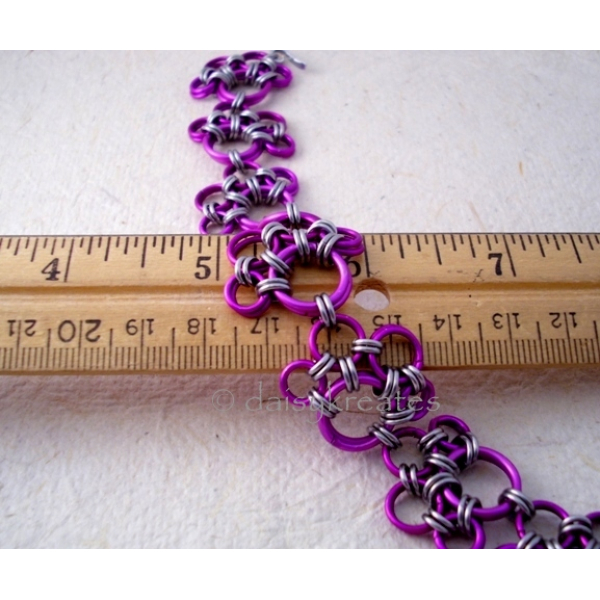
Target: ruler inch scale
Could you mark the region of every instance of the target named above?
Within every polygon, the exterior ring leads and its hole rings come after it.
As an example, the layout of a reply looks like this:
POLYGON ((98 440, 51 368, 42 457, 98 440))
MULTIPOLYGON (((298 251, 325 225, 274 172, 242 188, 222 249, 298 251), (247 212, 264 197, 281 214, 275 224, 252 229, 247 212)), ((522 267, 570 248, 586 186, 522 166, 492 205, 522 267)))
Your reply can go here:
MULTIPOLYGON (((246 319, 233 312, 223 301, 223 285, 234 272, 225 253, 229 236, 175 235, 118 235, 110 236, 0 236, 0 374, 8 374, 278 371, 293 359, 310 357, 306 342, 311 320, 291 314, 275 305, 260 319, 246 319)), ((341 311, 357 318, 369 336, 374 327, 388 323, 402 324, 414 331, 423 344, 427 369, 600 365, 600 233, 474 233, 392 234, 364 234, 365 254, 348 261, 354 284, 353 293, 341 311)), ((332 291, 336 284, 336 270, 297 266, 292 281, 294 295, 305 300, 324 290, 332 291)), ((353 335, 345 326, 334 332, 322 331, 318 339, 321 347, 339 356, 348 354, 353 335)), ((384 364, 403 364, 410 361, 410 351, 396 336, 386 344, 382 358, 384 364)), ((240 290, 240 302, 253 302, 252 290, 240 290)), ((255 254, 262 252, 261 246, 252 248, 255 254)))

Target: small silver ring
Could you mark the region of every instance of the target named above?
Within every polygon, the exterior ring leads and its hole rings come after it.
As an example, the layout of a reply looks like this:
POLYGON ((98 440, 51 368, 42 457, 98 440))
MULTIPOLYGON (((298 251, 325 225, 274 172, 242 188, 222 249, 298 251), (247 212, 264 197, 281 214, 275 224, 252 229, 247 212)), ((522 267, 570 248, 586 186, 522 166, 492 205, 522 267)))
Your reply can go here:
POLYGON ((320 317, 326 328, 330 329, 336 326, 337 321, 335 309, 330 297, 327 293, 323 293, 315 295, 314 300, 319 311, 320 317))
POLYGON ((317 362, 309 369, 308 373, 311 378, 316 381, 327 375, 335 365, 338 360, 329 353, 330 352, 325 352, 317 362))
POLYGON ((338 358, 338 361, 343 379, 346 387, 349 392, 358 391, 360 387, 358 372, 354 362, 350 356, 347 356, 338 358))
POLYGON ((271 249, 272 242, 275 235, 279 232, 286 234, 290 231, 283 225, 276 221, 272 221, 274 222, 269 223, 262 229, 261 236, 263 243, 267 248, 271 249))
POLYGON ((381 354, 383 347, 383 343, 378 340, 374 340, 369 338, 363 339, 355 339, 352 343, 351 348, 351 352, 354 353, 373 354, 377 355, 381 354))
POLYGON ((334 402, 330 401, 316 390, 313 389, 308 392, 308 397, 311 407, 329 418, 333 418, 342 411, 334 402))
POLYGON ((276 278, 268 278, 261 281, 256 284, 256 290, 259 295, 263 295, 272 291, 284 291, 288 292, 292 290, 289 282, 287 279, 274 277, 276 278))
POLYGON ((394 435, 394 433, 385 428, 382 424, 376 422, 368 428, 368 432, 374 436, 384 445, 392 449, 396 449, 400 447, 401 443, 399 439, 394 435))
POLYGON ((418 468, 414 463, 409 466, 404 463, 399 466, 399 478, 407 492, 413 496, 418 497, 422 497, 422 487, 418 479, 418 468))
POLYGON ((300 212, 296 204, 292 202, 285 204, 287 215, 291 225, 295 228, 301 225, 302 219, 300 212))
POLYGON ((271 250, 267 248, 262 254, 260 258, 276 271, 280 276, 287 277, 291 275, 292 271, 291 267, 283 260, 276 254, 271 250))
POLYGON ((451 535, 455 530, 454 524, 443 515, 431 507, 428 512, 422 515, 423 520, 433 529, 444 535, 451 535))

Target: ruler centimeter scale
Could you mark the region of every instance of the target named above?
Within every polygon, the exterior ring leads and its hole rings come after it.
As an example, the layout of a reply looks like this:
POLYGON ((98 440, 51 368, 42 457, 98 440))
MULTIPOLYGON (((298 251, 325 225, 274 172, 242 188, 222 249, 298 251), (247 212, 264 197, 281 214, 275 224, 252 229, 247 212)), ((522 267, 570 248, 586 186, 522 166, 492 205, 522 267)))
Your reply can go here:
MULTIPOLYGON (((246 319, 233 312, 223 301, 223 286, 233 270, 225 254, 228 236, 173 235, 115 236, 0 237, 0 374, 278 371, 293 359, 310 357, 306 342, 311 320, 291 314, 275 304, 261 319, 246 319)), ((600 234, 368 234, 364 236, 366 252, 349 263, 355 289, 341 311, 357 318, 369 335, 379 325, 398 322, 416 332, 424 347, 426 368, 460 368, 600 364, 600 234), (388 307, 373 310, 363 307, 367 289, 388 307)), ((298 266, 292 280, 293 295, 307 300, 322 291, 335 289, 337 271, 298 266)), ((348 354, 353 335, 344 326, 335 332, 322 331, 318 341, 335 355, 348 354)), ((386 343, 382 363, 403 364, 411 359, 402 338, 386 343)), ((243 289, 238 298, 243 302, 252 302, 254 291, 243 289)))

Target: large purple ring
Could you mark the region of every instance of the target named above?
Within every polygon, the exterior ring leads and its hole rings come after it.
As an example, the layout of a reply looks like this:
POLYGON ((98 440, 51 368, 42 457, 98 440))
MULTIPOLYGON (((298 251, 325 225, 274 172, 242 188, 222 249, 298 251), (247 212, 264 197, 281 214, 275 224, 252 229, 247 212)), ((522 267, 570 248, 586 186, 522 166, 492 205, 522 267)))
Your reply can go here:
MULTIPOLYGON (((347 263, 344 260, 341 255, 334 251, 331 254, 331 258, 339 273, 340 279, 337 288, 330 296, 331 302, 336 310, 345 303, 351 293, 352 285, 352 280, 347 263)), ((278 301, 287 309, 294 313, 306 316, 315 316, 319 315, 319 309, 315 301, 304 301, 296 299, 282 290, 277 290, 273 292, 278 301)), ((299 253, 297 246, 290 246, 279 253, 278 256, 291 266, 299 253)), ((270 266, 269 271, 269 278, 274 278, 279 276, 274 268, 270 266)), ((316 253, 316 244, 309 243, 311 254, 316 253)), ((381 385, 379 382, 373 385, 381 385)))
MULTIPOLYGON (((327 441, 334 446, 344 451, 357 452, 365 451, 375 447, 381 443, 378 438, 372 435, 357 437, 353 437, 345 435, 339 432, 334 425, 332 419, 323 414, 319 420, 318 425, 320 432, 327 441)), ((333 383, 328 393, 329 400, 333 402, 336 396, 343 391, 347 391, 344 379, 341 377, 333 383)), ((361 385, 369 385, 376 388, 381 383, 377 378, 370 374, 363 372, 359 372, 358 378, 361 385)))

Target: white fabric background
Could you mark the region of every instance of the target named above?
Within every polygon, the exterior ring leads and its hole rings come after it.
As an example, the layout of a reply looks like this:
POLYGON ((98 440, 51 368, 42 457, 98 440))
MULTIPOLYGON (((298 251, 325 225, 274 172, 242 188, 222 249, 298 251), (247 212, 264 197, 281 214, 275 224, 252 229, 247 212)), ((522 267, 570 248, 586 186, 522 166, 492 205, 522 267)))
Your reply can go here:
MULTIPOLYGON (((0 546, 9 547, 431 547, 431 539, 409 537, 391 527, 383 511, 383 499, 394 481, 376 453, 348 455, 327 445, 305 413, 248 412, 242 403, 263 388, 263 396, 278 395, 276 374, 227 376, 0 377, 0 546), (236 396, 236 409, 223 414, 210 405, 213 392, 226 387, 236 396)), ((364 232, 491 232, 599 231, 600 213, 598 178, 600 167, 600 56, 596 53, 394 53, 300 52, 310 68, 296 74, 293 86, 271 97, 268 106, 286 117, 299 151, 288 165, 298 173, 302 186, 298 201, 302 209, 364 232)), ((194 102, 187 94, 188 84, 208 58, 229 52, 156 53, 0 53, 0 234, 195 233, 198 219, 192 198, 201 187, 219 180, 222 170, 186 137, 189 122, 209 112, 213 101, 194 102)), ((444 411, 464 417, 483 444, 500 450, 518 464, 529 496, 555 501, 577 514, 600 509, 600 369, 563 369, 451 372, 431 372, 444 411)), ((468 478, 468 489, 491 503, 507 483, 495 470, 484 470, 484 483, 468 478)), ((492 526, 490 544, 512 539, 508 528, 492 526)), ((347 418, 358 430, 367 425, 361 415, 347 418)), ((421 507, 414 503, 405 515, 419 515, 421 507)))

